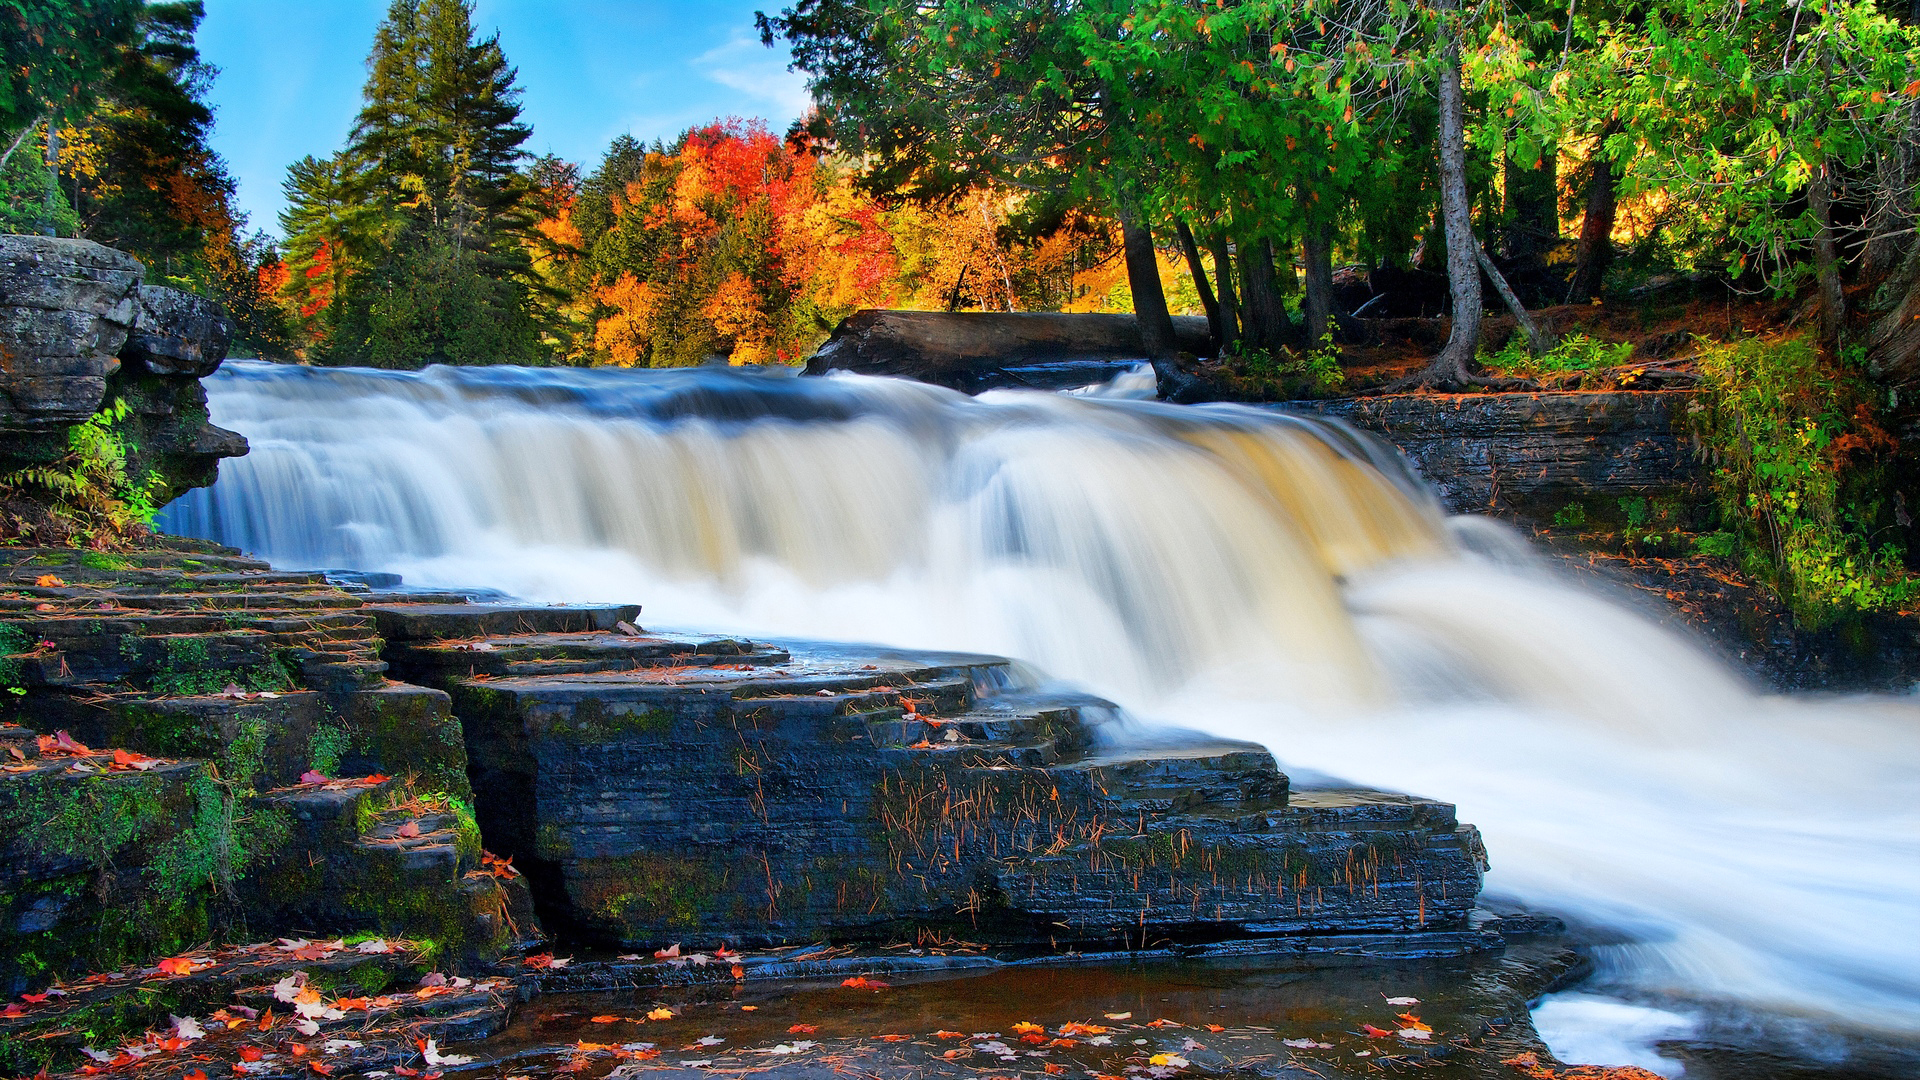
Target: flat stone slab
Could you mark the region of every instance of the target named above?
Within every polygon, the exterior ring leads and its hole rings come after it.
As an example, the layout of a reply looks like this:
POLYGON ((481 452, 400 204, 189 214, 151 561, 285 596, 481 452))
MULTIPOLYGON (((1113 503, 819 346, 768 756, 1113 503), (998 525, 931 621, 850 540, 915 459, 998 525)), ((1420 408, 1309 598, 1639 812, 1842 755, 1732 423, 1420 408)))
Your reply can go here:
POLYGON ((410 605, 380 619, 406 621, 386 653, 398 676, 448 691, 463 729, 482 833, 528 875, 545 920, 584 938, 632 947, 666 944, 692 933, 754 946, 815 940, 896 941, 934 932, 980 942, 1088 949, 1254 936, 1403 935, 1408 947, 1458 951, 1477 940, 1465 925, 1485 861, 1476 830, 1456 822, 1449 805, 1379 791, 1313 795, 1294 808, 1286 779, 1264 747, 1199 738, 1146 747, 1104 745, 1100 725, 1113 706, 1084 696, 1036 694, 1002 657, 800 642, 769 643, 671 633, 611 634, 573 613, 575 632, 527 626, 553 609, 410 605), (468 637, 491 624, 505 631, 468 637))

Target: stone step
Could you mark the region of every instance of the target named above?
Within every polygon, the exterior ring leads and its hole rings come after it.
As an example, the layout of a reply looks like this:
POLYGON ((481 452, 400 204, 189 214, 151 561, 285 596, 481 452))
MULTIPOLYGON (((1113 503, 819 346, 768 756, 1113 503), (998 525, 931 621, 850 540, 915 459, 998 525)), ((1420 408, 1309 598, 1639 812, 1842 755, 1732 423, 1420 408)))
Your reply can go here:
POLYGON ((638 605, 558 605, 382 603, 366 606, 377 622, 382 637, 390 642, 410 642, 479 639, 502 635, 612 631, 618 622, 633 624, 641 612, 638 605))
POLYGON ((389 659, 409 674, 421 678, 434 669, 459 675, 560 675, 686 667, 716 668, 726 666, 771 667, 791 659, 785 650, 733 639, 592 632, 588 633, 550 633, 495 636, 469 642, 396 643, 386 651, 389 659))
POLYGON ((1281 808, 1287 806, 1289 782, 1266 749, 1255 744, 1221 742, 1148 749, 1110 751, 1082 758, 1062 768, 1089 772, 1094 781, 1123 812, 1179 813, 1218 808, 1239 812, 1249 809, 1281 808))

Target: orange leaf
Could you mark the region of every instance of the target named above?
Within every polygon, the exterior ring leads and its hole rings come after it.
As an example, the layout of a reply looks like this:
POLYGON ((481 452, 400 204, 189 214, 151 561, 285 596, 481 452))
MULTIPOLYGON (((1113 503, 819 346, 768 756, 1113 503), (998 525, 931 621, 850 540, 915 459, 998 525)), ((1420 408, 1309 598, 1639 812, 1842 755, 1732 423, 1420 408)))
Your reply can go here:
POLYGON ((663 1007, 652 1009, 645 1018, 650 1021, 660 1021, 672 1019, 674 1016, 670 1009, 663 1007))
POLYGON ((1222 1032, 1226 1029, 1221 1025, 1207 1024, 1205 1026, 1208 1031, 1216 1033, 1222 1032))
POLYGON ((256 1062, 261 1060, 264 1055, 263 1049, 257 1046, 249 1045, 242 1045, 238 1051, 238 1057, 245 1062, 256 1062))
POLYGON ((910 1040, 913 1036, 901 1034, 884 1034, 875 1036, 878 1040, 888 1042, 901 1042, 910 1040))
POLYGON ((878 990, 887 988, 890 984, 884 981, 872 979, 862 976, 857 976, 843 980, 842 986, 846 988, 878 990))
POLYGON ((191 974, 193 967, 191 959, 184 957, 162 959, 157 966, 160 973, 166 975, 184 975, 191 974))
POLYGON ((945 1030, 941 1030, 932 1033, 933 1037, 944 1039, 963 1039, 968 1037, 966 1033, 945 1030))
POLYGON ((310 1047, 306 1044, 294 1042, 286 1043, 286 1048, 291 1055, 297 1058, 306 1056, 310 1051, 310 1047))
POLYGON ((802 1023, 796 1023, 788 1029, 788 1033, 803 1034, 810 1034, 818 1031, 818 1025, 802 1023))
POLYGON ((598 1024, 609 1024, 619 1022, 624 1018, 614 1015, 600 1015, 590 1018, 590 1022, 598 1024))
POLYGON ((183 1075, 182 1080, 207 1080, 207 1074, 202 1070, 198 1069, 194 1069, 183 1075))
POLYGON ((63 579, 55 575, 47 574, 37 578, 35 584, 39 587, 61 587, 67 584, 63 579))
POLYGON ((1012 1026, 1012 1030, 1021 1034, 1042 1032, 1045 1030, 1043 1025, 1025 1021, 1016 1023, 1012 1026))
POLYGON ((308 1066, 313 1072, 323 1076, 329 1076, 333 1075, 334 1067, 317 1061, 311 1061, 308 1066))
POLYGON ((1392 1036, 1394 1032, 1389 1030, 1378 1028, 1372 1025, 1362 1023, 1362 1029, 1365 1035, 1370 1038, 1379 1038, 1392 1036))

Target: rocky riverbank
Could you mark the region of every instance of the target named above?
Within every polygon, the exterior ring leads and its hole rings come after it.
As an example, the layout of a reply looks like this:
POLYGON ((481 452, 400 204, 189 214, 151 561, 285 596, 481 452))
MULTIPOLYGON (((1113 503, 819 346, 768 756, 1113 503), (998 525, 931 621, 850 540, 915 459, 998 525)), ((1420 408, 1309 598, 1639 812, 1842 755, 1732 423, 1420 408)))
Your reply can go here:
POLYGON ((1294 791, 1263 748, 1196 739, 1129 748, 1102 737, 1102 703, 1022 692, 1004 660, 644 633, 635 607, 528 607, 342 588, 316 573, 286 573, 214 545, 170 541, 119 553, 12 547, 0 555, 7 764, 0 773, 0 955, 11 994, 98 984, 114 1006, 72 992, 0 1021, 12 1068, 75 1050, 73 1009, 134 1032, 188 999, 133 994, 160 959, 190 955, 185 975, 240 964, 192 1000, 279 971, 275 953, 207 951, 202 942, 367 937, 406 944, 402 968, 473 973, 514 965, 548 929, 577 944, 651 950, 689 939, 765 949, 826 940, 874 948, 963 940, 1028 956, 1186 948, 1341 962, 1497 953, 1501 936, 1470 920, 1484 859, 1476 832, 1441 802, 1361 789, 1294 791))

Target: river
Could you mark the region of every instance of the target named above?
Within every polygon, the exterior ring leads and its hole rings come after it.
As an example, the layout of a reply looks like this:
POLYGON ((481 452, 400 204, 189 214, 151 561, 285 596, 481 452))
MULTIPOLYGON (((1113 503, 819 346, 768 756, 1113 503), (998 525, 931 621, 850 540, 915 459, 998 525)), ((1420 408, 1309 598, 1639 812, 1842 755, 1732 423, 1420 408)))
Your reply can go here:
POLYGON ((220 483, 169 506, 162 527, 233 544, 285 566, 384 570, 420 586, 487 586, 531 601, 639 601, 647 624, 997 653, 1118 703, 1142 733, 1166 724, 1261 742, 1298 781, 1328 776, 1447 799, 1484 832, 1493 863, 1486 891, 1568 917, 1592 943, 1599 975, 1537 1013, 1549 1042, 1659 1065, 1651 1042, 1700 1025, 1736 1023, 1813 1043, 1842 1028, 1920 1039, 1920 708, 1906 699, 1770 696, 1686 638, 1564 578, 1503 525, 1446 515, 1391 448, 1331 423, 1246 406, 1168 406, 1127 395, 993 391, 977 397, 891 379, 718 369, 656 371, 434 367, 416 374, 230 362, 207 382, 214 422, 248 436, 251 454, 222 464, 220 483))

